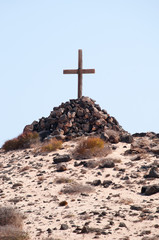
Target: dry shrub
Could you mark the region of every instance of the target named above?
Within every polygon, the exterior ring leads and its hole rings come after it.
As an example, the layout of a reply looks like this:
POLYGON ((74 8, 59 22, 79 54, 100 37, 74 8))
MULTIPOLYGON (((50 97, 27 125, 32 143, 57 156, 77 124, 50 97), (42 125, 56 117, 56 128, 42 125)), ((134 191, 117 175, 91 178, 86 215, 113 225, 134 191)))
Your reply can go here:
POLYGON ((43 182, 45 180, 44 176, 38 176, 38 182, 43 182))
POLYGON ((43 238, 43 240, 61 240, 59 238, 57 239, 50 237, 46 237, 48 238, 43 238))
POLYGON ((13 226, 5 225, 7 226, 0 226, 0 240, 28 240, 30 239, 28 234, 25 232, 13 226))
POLYGON ((84 167, 92 169, 92 168, 96 168, 98 165, 99 167, 100 161, 94 160, 86 160, 88 161, 83 161, 83 165, 84 167))
POLYGON ((73 180, 69 178, 63 177, 59 177, 54 181, 58 184, 66 183, 70 183, 74 181, 73 180))
POLYGON ((36 132, 26 132, 22 134, 18 136, 18 137, 7 141, 3 144, 2 148, 6 151, 16 150, 21 149, 28 148, 32 145, 30 144, 36 143, 39 139, 39 134, 36 132))
POLYGON ((133 200, 129 198, 124 198, 126 199, 121 199, 119 203, 127 205, 129 205, 135 202, 133 200))
POLYGON ((103 140, 97 137, 90 137, 80 142, 79 144, 75 149, 73 153, 73 156, 77 159, 85 159, 93 157, 103 156, 107 156, 110 152, 111 151, 107 143, 106 145, 103 140))
POLYGON ((0 226, 11 225, 15 226, 17 228, 22 229, 23 223, 23 217, 19 212, 15 210, 11 207, 0 207, 0 226))
POLYGON ((61 140, 53 139, 55 138, 51 139, 50 138, 49 142, 44 144, 41 149, 42 152, 49 152, 54 151, 61 148, 62 146, 62 141, 61 140))
POLYGON ((68 186, 65 186, 61 191, 62 193, 67 194, 72 194, 85 193, 89 193, 93 191, 93 188, 92 187, 88 185, 84 185, 76 183, 73 184, 68 186))
POLYGON ((106 160, 111 161, 115 163, 121 163, 123 161, 119 158, 117 157, 113 158, 115 157, 108 157, 103 160, 106 160))
POLYGON ((26 171, 30 169, 30 166, 26 166, 22 168, 19 170, 20 173, 26 171))

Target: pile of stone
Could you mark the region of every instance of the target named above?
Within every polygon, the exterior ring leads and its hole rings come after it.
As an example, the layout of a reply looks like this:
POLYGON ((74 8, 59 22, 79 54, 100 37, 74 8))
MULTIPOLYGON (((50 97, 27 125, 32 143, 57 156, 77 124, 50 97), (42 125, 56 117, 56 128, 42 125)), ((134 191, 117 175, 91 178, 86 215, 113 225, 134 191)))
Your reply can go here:
POLYGON ((60 139, 64 139, 68 140, 76 137, 94 135, 101 135, 105 140, 109 140, 110 136, 113 133, 118 133, 116 139, 117 143, 122 138, 126 137, 128 143, 132 137, 125 131, 124 131, 115 118, 109 115, 106 110, 102 110, 98 104, 94 104, 96 102, 88 97, 83 97, 79 99, 73 99, 65 103, 63 103, 58 107, 54 107, 53 110, 47 118, 42 117, 39 121, 34 121, 31 125, 27 125, 24 129, 24 131, 30 130, 33 131, 37 131, 40 135, 42 140, 48 136, 54 136, 60 139), (110 135, 110 130, 112 131, 110 135))

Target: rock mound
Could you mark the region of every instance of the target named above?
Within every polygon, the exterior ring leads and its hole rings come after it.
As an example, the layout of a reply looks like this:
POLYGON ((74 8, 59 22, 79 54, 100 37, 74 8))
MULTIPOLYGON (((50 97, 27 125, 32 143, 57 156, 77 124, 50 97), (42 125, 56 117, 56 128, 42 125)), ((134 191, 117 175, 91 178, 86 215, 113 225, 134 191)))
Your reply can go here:
POLYGON ((55 136, 66 140, 81 136, 98 135, 102 135, 105 140, 112 139, 112 135, 114 134, 114 138, 116 138, 115 133, 123 139, 126 133, 126 139, 130 136, 127 132, 123 130, 116 119, 108 114, 106 110, 102 110, 98 104, 95 104, 95 101, 88 97, 83 97, 79 99, 73 99, 65 103, 63 103, 58 107, 54 107, 53 110, 47 118, 42 117, 39 121, 34 121, 31 125, 27 125, 24 129, 24 131, 29 131, 27 130, 36 131, 40 134, 42 140, 49 135, 50 136, 55 136))

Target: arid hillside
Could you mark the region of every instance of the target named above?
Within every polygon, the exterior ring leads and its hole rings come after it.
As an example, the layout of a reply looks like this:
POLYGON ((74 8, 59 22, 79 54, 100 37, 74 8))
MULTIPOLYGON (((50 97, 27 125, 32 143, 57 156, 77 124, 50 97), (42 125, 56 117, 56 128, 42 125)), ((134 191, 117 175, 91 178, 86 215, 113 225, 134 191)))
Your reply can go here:
MULTIPOLYGON (((0 149, 0 180, 1 184, 0 193, 0 214, 0 240, 9 240, 13 239, 18 240, 26 239, 37 240, 60 240, 67 239, 71 240, 82 239, 102 239, 115 240, 119 239, 126 240, 130 239, 155 240, 159 239, 159 186, 158 182, 159 174, 158 170, 159 164, 159 136, 153 133, 135 134, 129 143, 118 141, 110 141, 106 137, 104 141, 97 137, 83 136, 61 142, 57 142, 52 140, 47 140, 42 143, 36 141, 28 146, 24 149, 12 150, 0 149)), ((18 141, 14 139, 15 145, 18 141)), ((22 142, 22 136, 19 141, 22 142)))

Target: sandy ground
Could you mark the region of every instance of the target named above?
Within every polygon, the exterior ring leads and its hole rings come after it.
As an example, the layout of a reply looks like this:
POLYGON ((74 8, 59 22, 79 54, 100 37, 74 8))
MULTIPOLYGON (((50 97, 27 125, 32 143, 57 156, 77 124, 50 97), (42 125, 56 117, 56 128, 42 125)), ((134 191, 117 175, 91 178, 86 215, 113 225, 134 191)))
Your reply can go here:
MULTIPOLYGON (((124 156, 124 152, 130 148, 130 144, 120 143, 111 145, 117 147, 106 157, 115 159, 115 167, 111 168, 87 168, 82 165, 78 166, 74 166, 75 161, 79 163, 81 160, 72 160, 66 163, 68 169, 63 172, 57 172, 57 166, 53 162, 53 158, 57 153, 61 155, 66 154, 70 154, 77 142, 72 141, 64 143, 63 149, 46 154, 37 154, 31 149, 6 152, 0 151, 0 181, 1 185, 0 202, 1 206, 12 206, 17 209, 26 216, 24 223, 24 230, 28 232, 32 240, 46 239, 47 237, 60 240, 67 239, 71 240, 86 239, 106 239, 110 240, 123 239, 151 239, 159 233, 159 211, 156 210, 159 205, 159 193, 149 196, 141 195, 141 189, 143 185, 157 184, 159 180, 157 178, 151 179, 145 179, 144 176, 149 170, 144 167, 150 164, 157 160, 156 155, 148 153, 144 154, 140 160, 133 160, 133 155, 124 156), (92 186, 93 192, 81 192, 74 194, 62 193, 62 189, 72 184, 76 182, 80 184, 92 186), (95 180, 108 180, 113 182, 106 188, 101 184, 97 186, 90 185, 95 180), (58 184, 56 182, 57 178, 67 178, 72 182, 58 184), (80 233, 84 226, 89 227, 89 233, 80 233), (67 201, 67 206, 58 206, 61 201, 67 201), (64 230, 60 229, 62 224, 66 224, 68 229, 64 230)), ((101 160, 96 158, 96 161, 101 160)))

